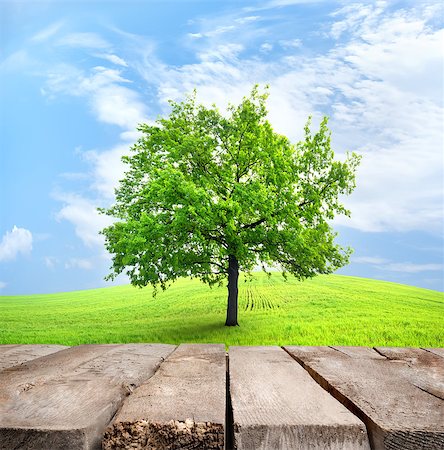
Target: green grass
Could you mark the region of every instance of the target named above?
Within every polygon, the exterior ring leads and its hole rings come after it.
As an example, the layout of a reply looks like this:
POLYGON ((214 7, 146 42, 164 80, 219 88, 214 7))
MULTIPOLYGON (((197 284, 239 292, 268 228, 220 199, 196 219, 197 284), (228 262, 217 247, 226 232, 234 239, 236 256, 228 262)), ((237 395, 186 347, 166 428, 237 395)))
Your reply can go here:
POLYGON ((275 272, 270 279, 259 272, 251 282, 240 281, 239 316, 240 327, 225 327, 226 299, 226 287, 218 287, 211 289, 196 280, 182 279, 153 299, 150 288, 138 289, 131 286, 124 286, 46 295, 18 296, 0 296, 0 344, 15 343, 57 343, 61 344, 154 342, 173 343, 190 342, 223 343, 227 345, 334 345, 444 347, 444 293, 375 280, 334 275, 317 277, 301 283, 289 278, 287 283, 275 272))

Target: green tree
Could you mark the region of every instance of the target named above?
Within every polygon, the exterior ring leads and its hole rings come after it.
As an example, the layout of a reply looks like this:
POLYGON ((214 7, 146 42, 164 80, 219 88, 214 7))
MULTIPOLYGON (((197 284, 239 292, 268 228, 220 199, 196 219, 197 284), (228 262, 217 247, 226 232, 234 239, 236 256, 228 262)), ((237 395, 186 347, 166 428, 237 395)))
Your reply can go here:
POLYGON ((180 103, 171 102, 172 110, 169 117, 158 120, 155 125, 141 124, 138 129, 143 135, 132 148, 132 155, 122 158, 129 168, 116 191, 116 204, 101 212, 118 219, 103 231, 107 249, 113 255, 110 279, 125 271, 134 286, 152 285, 164 289, 178 277, 188 276, 197 277, 210 285, 228 280, 227 326, 238 325, 238 271, 250 272, 260 263, 264 267, 278 263, 285 277, 288 272, 301 280, 320 274, 330 273, 347 263, 352 249, 339 247, 334 241, 335 235, 329 223, 336 214, 350 214, 339 201, 340 194, 350 194, 355 186, 355 171, 360 158, 352 152, 343 162, 334 159, 326 117, 321 123, 319 131, 314 134, 310 131, 310 118, 305 128, 305 139, 293 146, 285 136, 275 133, 267 119, 266 101, 268 93, 260 93, 257 86, 238 106, 230 106, 227 114, 221 114, 215 106, 208 108, 196 103, 195 94, 180 103))

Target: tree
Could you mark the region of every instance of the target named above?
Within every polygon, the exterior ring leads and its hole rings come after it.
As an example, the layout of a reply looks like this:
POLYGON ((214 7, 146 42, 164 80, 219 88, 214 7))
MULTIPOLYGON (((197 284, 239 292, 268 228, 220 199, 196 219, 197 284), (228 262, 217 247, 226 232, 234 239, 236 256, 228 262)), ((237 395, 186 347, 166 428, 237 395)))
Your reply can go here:
POLYGON ((227 326, 237 325, 239 271, 251 272, 260 262, 265 271, 267 266, 278 263, 285 277, 289 273, 302 280, 316 275, 330 273, 347 263, 352 249, 339 247, 334 241, 335 235, 329 223, 336 214, 350 214, 340 202, 339 195, 351 193, 355 186, 355 171, 360 158, 352 152, 343 162, 335 160, 330 145, 330 134, 325 117, 317 133, 310 133, 310 118, 305 127, 305 139, 293 146, 285 136, 275 133, 267 119, 266 100, 269 93, 260 93, 257 86, 238 106, 230 106, 224 116, 215 106, 207 107, 197 104, 195 93, 180 103, 171 102, 172 110, 169 117, 158 120, 155 125, 141 124, 138 129, 143 135, 132 148, 132 154, 122 158, 129 168, 116 191, 116 204, 101 212, 118 219, 103 231, 107 249, 113 255, 110 279, 125 271, 134 285, 166 288, 176 278, 186 276, 197 277, 211 286, 228 278, 227 326))

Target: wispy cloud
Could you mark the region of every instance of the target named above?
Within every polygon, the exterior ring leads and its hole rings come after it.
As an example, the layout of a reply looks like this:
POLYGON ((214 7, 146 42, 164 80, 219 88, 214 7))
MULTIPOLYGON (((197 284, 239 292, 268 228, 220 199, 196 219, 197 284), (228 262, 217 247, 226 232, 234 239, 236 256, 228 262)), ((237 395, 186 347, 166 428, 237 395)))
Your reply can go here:
POLYGON ((235 25, 227 25, 223 26, 220 26, 215 29, 203 32, 193 33, 189 33, 188 35, 193 38, 199 39, 205 37, 209 38, 224 34, 225 33, 234 31, 236 27, 235 25))
POLYGON ((118 56, 114 54, 108 53, 103 53, 101 54, 96 54, 95 56, 103 59, 113 63, 114 64, 125 67, 129 67, 126 61, 118 56))
POLYGON ((56 266, 59 262, 58 258, 57 258, 53 256, 45 256, 43 260, 44 260, 45 266, 51 269, 55 268, 56 266))
POLYGON ((270 0, 260 3, 256 6, 252 6, 244 7, 243 10, 247 12, 251 12, 260 11, 278 8, 295 5, 309 4, 326 2, 328 0, 270 0))
MULTIPOLYGON (((104 239, 98 232, 111 223, 108 217, 101 215, 97 212, 97 207, 108 204, 114 195, 114 189, 123 173, 122 155, 128 152, 130 144, 139 136, 134 130, 139 123, 148 121, 147 107, 136 90, 132 88, 132 82, 122 76, 121 70, 100 66, 86 70, 71 64, 60 63, 50 70, 42 93, 51 98, 59 96, 73 96, 85 98, 97 121, 118 126, 122 129, 121 138, 124 144, 115 146, 109 150, 77 152, 88 165, 88 173, 83 177, 78 174, 67 175, 72 179, 90 179, 89 192, 84 194, 65 192, 58 192, 53 196, 64 204, 56 215, 57 220, 66 220, 74 226, 75 233, 87 247, 103 247, 104 239)), ((83 47, 90 49, 105 49, 111 46, 97 34, 85 33, 75 33, 63 38, 59 44, 83 47)), ((112 53, 93 53, 93 55, 123 67, 129 66, 125 60, 112 53)), ((69 267, 81 267, 73 262, 68 262, 69 267)), ((131 39, 131 35, 123 35, 124 39, 131 39)))
POLYGON ((91 178, 92 182, 90 186, 102 198, 106 200, 112 200, 114 197, 114 189, 117 187, 119 180, 123 178, 125 167, 124 163, 122 161, 122 156, 129 154, 129 143, 119 145, 109 150, 100 152, 92 150, 84 153, 83 157, 89 164, 92 169, 91 178))
POLYGON ((53 96, 59 94, 84 97, 90 104, 92 110, 99 121, 119 126, 127 130, 134 130, 138 123, 147 119, 146 105, 142 101, 138 93, 125 85, 131 84, 129 80, 122 77, 119 70, 97 66, 87 73, 74 66, 66 64, 60 64, 52 69, 48 75, 46 85, 43 91, 45 95, 53 96))
POLYGON ((377 268, 382 270, 386 270, 394 272, 413 273, 425 272, 436 271, 443 271, 444 266, 441 264, 418 264, 407 262, 402 263, 395 263, 385 264, 377 268))
POLYGON ((11 231, 7 231, 2 238, 0 245, 0 262, 5 261, 13 260, 20 254, 24 255, 29 254, 32 250, 33 237, 31 232, 25 228, 21 228, 14 226, 11 231))
POLYGON ((6 57, 0 61, 0 71, 10 72, 21 71, 26 68, 32 65, 34 62, 27 50, 21 49, 14 52, 6 57))
POLYGON ((110 43, 103 39, 99 34, 90 32, 80 32, 76 33, 71 33, 64 36, 59 39, 56 43, 57 45, 70 47, 92 49, 106 49, 111 47, 110 43))
POLYGON ((98 203, 97 200, 90 199, 77 195, 67 193, 55 194, 55 198, 64 203, 64 205, 55 217, 59 220, 66 220, 74 225, 75 233, 87 247, 91 247, 98 246, 103 247, 104 239, 99 233, 103 228, 111 224, 111 220, 106 216, 100 215, 97 210, 98 203))
POLYGON ((279 45, 285 49, 291 49, 300 48, 302 45, 302 40, 297 38, 295 39, 279 40, 279 45))
POLYGON ((388 260, 384 258, 367 256, 363 256, 357 257, 359 256, 354 256, 352 257, 352 261, 353 263, 366 264, 381 264, 386 263, 389 261, 388 260))
POLYGON ((218 44, 227 43, 226 40, 249 41, 254 37, 261 34, 261 25, 262 17, 258 15, 245 15, 240 11, 234 12, 228 12, 222 16, 208 17, 203 17, 190 23, 194 29, 186 35, 194 41, 204 41, 204 45, 211 43, 218 44))
POLYGON ((273 45, 267 42, 265 42, 260 46, 260 50, 265 53, 268 53, 272 51, 273 49, 273 45))
POLYGON ((267 3, 267 7, 277 7, 293 5, 305 4, 316 3, 321 3, 327 1, 325 0, 272 0, 268 2, 267 3))
POLYGON ((89 270, 93 269, 93 264, 90 260, 83 258, 70 258, 65 264, 65 268, 68 269, 78 269, 89 270))
POLYGON ((235 19, 234 20, 235 23, 238 24, 242 25, 259 21, 261 18, 262 17, 255 15, 257 16, 249 16, 239 17, 235 19))
POLYGON ((377 269, 391 272, 410 273, 415 273, 435 271, 443 271, 444 265, 436 263, 423 263, 401 262, 394 262, 385 258, 369 256, 353 256, 351 260, 352 263, 365 264, 377 269))
POLYGON ((2 281, 0 281, 0 289, 2 289, 6 287, 7 285, 7 283, 2 281))
POLYGON ((32 35, 31 41, 38 42, 42 42, 46 41, 58 33, 59 31, 63 26, 63 21, 59 21, 52 24, 41 30, 33 36, 32 35))

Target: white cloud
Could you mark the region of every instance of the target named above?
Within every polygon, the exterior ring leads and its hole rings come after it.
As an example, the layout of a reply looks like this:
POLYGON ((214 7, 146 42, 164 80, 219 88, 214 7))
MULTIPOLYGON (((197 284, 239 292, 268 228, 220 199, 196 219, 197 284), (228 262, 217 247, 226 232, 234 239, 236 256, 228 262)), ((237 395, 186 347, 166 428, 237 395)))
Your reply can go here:
POLYGON ((138 123, 145 121, 147 114, 145 105, 137 92, 121 84, 130 84, 130 81, 122 77, 120 71, 99 66, 95 67, 87 74, 73 66, 62 64, 54 68, 48 75, 45 92, 48 95, 64 94, 83 97, 87 98, 95 115, 99 121, 119 126, 127 130, 134 130, 138 123))
POLYGON ((289 6, 302 4, 319 3, 325 2, 327 0, 270 0, 257 6, 249 7, 244 7, 243 10, 247 12, 259 11, 264 10, 277 8, 289 6))
POLYGON ((137 93, 125 87, 113 84, 102 88, 94 94, 93 109, 100 121, 111 124, 114 124, 126 129, 131 129, 135 127, 144 120, 145 116, 143 112, 145 108, 144 104, 139 99, 137 93))
POLYGON ((261 19, 261 17, 259 16, 245 16, 247 17, 242 17, 234 19, 235 23, 242 25, 249 23, 255 22, 261 19))
POLYGON ((45 266, 51 269, 53 269, 58 263, 59 262, 57 258, 52 256, 45 256, 44 259, 45 266))
POLYGON ((33 238, 32 233, 28 230, 24 228, 19 228, 14 226, 12 230, 5 233, 0 244, 0 261, 6 261, 13 260, 20 254, 24 255, 29 254, 32 250, 32 246, 33 238))
POLYGON ((34 35, 31 39, 32 41, 37 42, 43 42, 54 36, 61 29, 63 25, 63 21, 59 21, 54 23, 43 29, 34 35))
MULTIPOLYGON (((121 141, 131 142, 135 142, 136 140, 142 136, 142 133, 136 130, 134 131, 125 131, 119 134, 121 141)), ((149 120, 145 120, 144 123, 151 124, 153 124, 153 121, 149 120)))
POLYGON ((104 240, 102 235, 99 235, 99 231, 112 223, 108 216, 100 215, 97 210, 98 202, 85 198, 71 194, 59 194, 54 197, 64 203, 64 205, 55 217, 59 220, 66 220, 72 223, 74 227, 76 235, 80 238, 85 245, 89 247, 98 246, 103 247, 104 240))
POLYGON ((229 32, 233 32, 236 28, 236 26, 234 25, 223 25, 225 26, 220 26, 216 28, 205 31, 194 33, 188 33, 188 36, 195 39, 199 39, 204 37, 207 38, 212 38, 229 32))
POLYGON ((197 41, 202 40, 204 44, 213 43, 226 44, 229 37, 233 37, 238 41, 243 39, 248 41, 254 35, 261 31, 257 26, 257 22, 261 21, 261 17, 257 15, 253 15, 239 16, 239 12, 228 12, 225 16, 203 17, 197 20, 191 21, 187 24, 197 26, 200 30, 193 32, 187 33, 188 37, 197 41))
POLYGON ((85 152, 84 157, 92 166, 92 182, 91 186, 103 199, 110 200, 114 198, 114 189, 117 187, 119 180, 123 178, 125 166, 121 159, 123 155, 129 154, 130 143, 124 145, 120 145, 108 151, 101 151, 103 152, 93 151, 85 152))
POLYGON ((244 48, 241 44, 227 43, 229 44, 221 44, 214 48, 211 48, 202 52, 198 53, 198 56, 201 61, 229 61, 237 58, 244 48))
POLYGON ((279 45, 285 49, 292 49, 299 48, 302 46, 302 42, 301 39, 293 39, 289 40, 281 40, 279 41, 279 45))
POLYGON ((378 257, 363 256, 359 257, 358 256, 354 256, 352 257, 352 261, 353 263, 366 264, 381 264, 386 263, 389 261, 387 259, 378 257))
POLYGON ((6 72, 11 71, 19 71, 32 65, 34 62, 27 51, 28 50, 22 49, 9 55, 0 61, 0 70, 6 72))
POLYGON ((267 5, 271 8, 276 7, 294 5, 304 4, 315 3, 320 3, 327 0, 270 0, 267 5))
POLYGON ((112 218, 97 213, 97 207, 107 205, 114 199, 114 191, 119 181, 123 178, 126 167, 121 158, 129 153, 132 141, 139 137, 139 133, 128 132, 127 141, 107 151, 89 151, 81 153, 82 158, 88 163, 90 170, 86 177, 90 180, 90 193, 95 199, 67 193, 58 193, 53 196, 65 204, 55 217, 59 220, 66 220, 74 226, 75 232, 85 245, 89 247, 97 246, 103 248, 104 239, 98 232, 112 223, 112 218))
POLYGON ((443 264, 429 263, 420 263, 422 264, 407 262, 392 262, 385 258, 369 256, 353 256, 351 260, 352 263, 367 264, 377 269, 386 271, 408 273, 415 273, 433 271, 442 271, 444 267, 443 264))
POLYGON ((332 13, 332 17, 343 16, 343 20, 338 20, 333 24, 329 33, 334 39, 338 39, 346 32, 357 32, 364 26, 367 30, 367 25, 370 20, 372 24, 377 25, 377 17, 383 12, 385 5, 381 1, 379 7, 375 8, 372 4, 365 5, 356 3, 348 4, 339 10, 332 13))
MULTIPOLYGON (((119 70, 98 66, 87 72, 67 64, 60 64, 52 69, 47 78, 45 92, 47 96, 68 95, 86 98, 90 105, 91 109, 98 121, 119 126, 123 129, 120 137, 126 142, 107 151, 78 152, 89 163, 91 171, 88 175, 91 181, 89 194, 81 195, 70 193, 59 193, 54 197, 65 204, 56 215, 57 220, 66 220, 74 226, 75 233, 87 247, 103 247, 104 239, 98 232, 112 223, 111 219, 97 212, 97 207, 107 205, 114 196, 114 189, 123 175, 123 165, 120 157, 127 152, 131 144, 139 135, 135 130, 136 126, 142 122, 148 122, 146 107, 137 92, 129 87, 132 83, 127 79, 123 78, 119 70)), ((77 174, 73 174, 73 178, 79 178, 77 174)), ((119 62, 113 58, 114 62, 119 62)))
POLYGON ((0 281, 0 289, 2 289, 6 287, 7 285, 7 283, 2 281, 0 281))
POLYGON ((118 56, 114 54, 102 53, 104 54, 99 54, 95 55, 96 57, 101 58, 113 63, 114 64, 125 67, 128 67, 128 65, 126 61, 118 56))
POLYGON ((58 45, 78 48, 101 49, 105 49, 110 48, 110 44, 99 35, 97 33, 87 32, 80 32, 68 34, 59 39, 57 42, 58 45))
POLYGON ((443 213, 442 202, 443 157, 442 153, 443 143, 442 124, 443 106, 439 99, 443 96, 442 83, 439 74, 444 61, 440 43, 444 36, 444 30, 433 30, 427 25, 424 17, 403 11, 393 15, 381 14, 381 4, 373 9, 362 6, 361 10, 364 14, 352 13, 360 19, 354 35, 363 36, 364 40, 354 39, 333 54, 336 67, 350 66, 348 81, 340 89, 345 100, 333 102, 334 135, 344 148, 360 150, 364 157, 359 173, 357 190, 351 198, 346 201, 353 213, 352 220, 346 224, 367 231, 400 231, 417 229, 439 232, 442 228, 443 213))
POLYGON ((444 266, 441 264, 417 264, 407 262, 403 263, 392 263, 383 265, 378 267, 379 269, 387 271, 399 272, 408 273, 414 273, 434 271, 443 271, 444 266))
POLYGON ((87 259, 81 258, 70 258, 65 264, 65 268, 68 269, 77 269, 90 270, 94 267, 91 261, 87 259))
POLYGON ((273 50, 273 45, 267 42, 265 43, 264 43, 260 46, 260 50, 265 53, 267 53, 273 50))
POLYGON ((234 31, 236 27, 233 25, 225 25, 216 28, 205 33, 203 33, 203 36, 208 37, 212 37, 226 33, 232 31, 234 31))
POLYGON ((64 172, 57 175, 61 178, 67 180, 71 180, 75 181, 80 180, 84 180, 88 178, 88 174, 83 172, 64 172))

